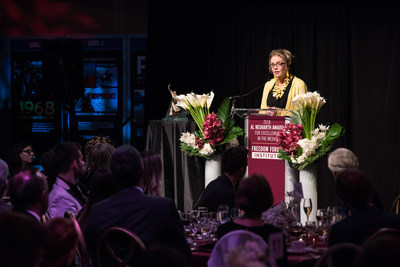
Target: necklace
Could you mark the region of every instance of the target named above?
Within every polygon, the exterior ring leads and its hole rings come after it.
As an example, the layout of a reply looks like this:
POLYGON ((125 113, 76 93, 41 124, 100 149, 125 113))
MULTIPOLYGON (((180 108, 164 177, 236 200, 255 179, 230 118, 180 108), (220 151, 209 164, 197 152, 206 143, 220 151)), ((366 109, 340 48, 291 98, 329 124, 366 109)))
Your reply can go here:
POLYGON ((282 86, 283 87, 279 87, 277 84, 277 78, 275 78, 275 83, 273 89, 273 97, 275 97, 277 99, 281 98, 283 95, 290 81, 290 76, 288 77, 286 77, 282 86))

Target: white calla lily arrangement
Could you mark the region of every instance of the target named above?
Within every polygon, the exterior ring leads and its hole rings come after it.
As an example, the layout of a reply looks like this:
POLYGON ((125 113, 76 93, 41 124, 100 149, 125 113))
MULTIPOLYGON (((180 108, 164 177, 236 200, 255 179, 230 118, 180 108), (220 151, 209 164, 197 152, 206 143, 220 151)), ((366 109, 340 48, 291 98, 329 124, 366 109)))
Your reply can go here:
POLYGON ((289 162, 295 168, 299 170, 303 169, 312 163, 323 157, 333 146, 337 139, 344 135, 345 131, 343 127, 336 123, 329 125, 320 125, 315 128, 316 117, 322 107, 326 102, 325 98, 321 97, 318 92, 309 92, 298 95, 293 99, 292 104, 295 107, 289 122, 281 132, 277 133, 277 142, 280 148, 278 157, 289 162))
POLYGON ((180 140, 181 142, 180 148, 186 155, 191 156, 203 157, 207 159, 211 158, 214 155, 220 153, 230 146, 238 146, 239 144, 237 137, 243 134, 243 129, 234 125, 235 123, 234 119, 229 117, 229 115, 231 104, 229 98, 225 98, 218 109, 216 113, 212 112, 210 114, 210 108, 215 94, 211 91, 210 93, 200 95, 192 93, 177 96, 177 105, 185 109, 193 118, 198 128, 198 130, 193 133, 187 132, 182 133, 180 140))

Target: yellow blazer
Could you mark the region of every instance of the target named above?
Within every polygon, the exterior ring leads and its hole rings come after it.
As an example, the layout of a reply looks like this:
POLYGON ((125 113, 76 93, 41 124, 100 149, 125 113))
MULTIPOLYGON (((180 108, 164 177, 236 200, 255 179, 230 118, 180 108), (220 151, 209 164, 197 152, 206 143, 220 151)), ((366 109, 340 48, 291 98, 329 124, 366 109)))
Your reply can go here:
MULTIPOLYGON (((287 102, 285 108, 289 110, 293 110, 292 101, 295 96, 302 93, 306 93, 307 91, 307 87, 303 80, 294 76, 293 79, 288 96, 287 102)), ((274 78, 265 83, 261 104, 261 109, 267 109, 267 100, 269 92, 271 91, 275 83, 275 79, 274 78)))

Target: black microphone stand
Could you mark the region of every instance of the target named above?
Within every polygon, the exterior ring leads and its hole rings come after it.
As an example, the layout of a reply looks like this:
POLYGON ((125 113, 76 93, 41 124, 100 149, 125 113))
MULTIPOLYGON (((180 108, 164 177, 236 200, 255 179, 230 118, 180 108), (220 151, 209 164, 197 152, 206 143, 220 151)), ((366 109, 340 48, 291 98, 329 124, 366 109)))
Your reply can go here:
POLYGON ((247 94, 232 96, 228 98, 232 101, 231 104, 232 102, 231 108, 230 117, 233 118, 233 111, 235 106, 236 100, 240 98, 245 97, 251 94, 261 87, 265 85, 265 83, 263 83, 259 85, 250 91, 246 93, 247 94))

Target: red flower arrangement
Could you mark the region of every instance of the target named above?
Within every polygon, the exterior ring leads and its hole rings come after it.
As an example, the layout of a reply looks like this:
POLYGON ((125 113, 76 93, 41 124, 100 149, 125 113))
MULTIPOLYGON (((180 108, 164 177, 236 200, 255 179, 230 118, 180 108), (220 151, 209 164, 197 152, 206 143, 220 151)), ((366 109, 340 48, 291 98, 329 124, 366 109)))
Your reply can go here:
POLYGON ((191 108, 187 108, 195 121, 199 129, 193 133, 186 132, 182 133, 180 140, 181 142, 181 150, 185 152, 185 154, 189 156, 202 157, 209 159, 215 154, 219 154, 229 147, 238 146, 239 144, 237 137, 243 134, 243 128, 234 125, 235 123, 234 119, 230 117, 231 104, 229 98, 225 98, 216 112, 209 113, 208 109, 204 110, 200 105, 192 105, 191 108))
POLYGON ((222 122, 214 112, 211 113, 205 116, 205 120, 203 123, 203 136, 206 141, 213 147, 224 139, 224 135, 225 127, 222 127, 222 122))
POLYGON ((281 149, 285 151, 290 155, 295 155, 297 154, 297 150, 300 145, 297 142, 303 138, 302 136, 302 132, 304 131, 303 125, 299 124, 295 125, 294 123, 287 123, 284 129, 277 134, 277 142, 281 149))

